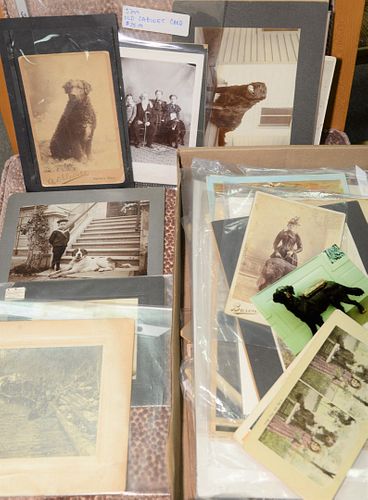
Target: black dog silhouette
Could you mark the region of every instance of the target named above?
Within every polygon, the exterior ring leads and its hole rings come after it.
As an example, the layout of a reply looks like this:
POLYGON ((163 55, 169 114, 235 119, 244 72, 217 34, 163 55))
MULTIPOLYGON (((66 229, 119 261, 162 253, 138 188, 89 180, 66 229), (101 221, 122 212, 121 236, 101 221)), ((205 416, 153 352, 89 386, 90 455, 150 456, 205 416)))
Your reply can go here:
POLYGON ((360 296, 364 294, 364 290, 360 288, 351 288, 332 281, 325 281, 316 291, 308 295, 296 296, 293 286, 284 286, 277 288, 273 295, 273 301, 282 304, 299 319, 307 324, 313 335, 317 332, 318 326, 322 326, 323 322, 322 314, 330 305, 344 312, 344 308, 341 303, 351 304, 356 306, 361 315, 366 312, 363 306, 358 302, 348 297, 348 295, 360 296))

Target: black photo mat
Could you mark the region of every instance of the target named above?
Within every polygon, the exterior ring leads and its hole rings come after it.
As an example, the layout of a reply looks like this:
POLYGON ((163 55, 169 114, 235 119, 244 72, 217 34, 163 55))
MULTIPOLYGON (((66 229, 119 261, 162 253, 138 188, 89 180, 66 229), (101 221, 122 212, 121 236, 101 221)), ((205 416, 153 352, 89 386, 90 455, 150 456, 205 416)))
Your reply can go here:
MULTIPOLYGON (((290 144, 313 144, 318 105, 321 72, 325 49, 326 30, 328 17, 328 1, 307 1, 303 2, 283 1, 210 1, 174 0, 173 11, 190 15, 191 19, 189 34, 186 41, 195 42, 195 28, 254 28, 277 29, 300 29, 300 41, 295 88, 291 137, 290 144)), ((179 41, 179 37, 173 38, 179 41)))
MULTIPOLYGON (((164 202, 165 192, 164 188, 156 187, 153 188, 115 189, 107 190, 92 190, 68 191, 16 194, 10 197, 5 217, 2 235, 0 242, 0 253, 2 257, 0 265, 0 283, 5 283, 9 281, 9 275, 12 268, 13 252, 16 240, 21 211, 24 207, 59 205, 68 205, 110 203, 148 202, 149 206, 148 221, 148 233, 145 237, 147 241, 147 248, 146 275, 163 275, 164 235, 164 202)), ((93 278, 103 279, 103 273, 95 271, 93 278)), ((20 275, 19 279, 13 279, 12 281, 19 282, 23 281, 20 275)), ((46 276, 43 282, 51 281, 46 276)), ((115 279, 114 275, 107 279, 115 279)))
MULTIPOLYGON (((80 189, 81 185, 85 189, 92 188, 125 187, 133 184, 127 131, 125 110, 121 104, 123 97, 123 86, 119 53, 117 21, 116 16, 112 14, 101 14, 97 15, 1 19, 0 24, 0 40, 1 54, 13 116, 17 139, 27 191, 47 191, 80 189), (124 181, 119 183, 115 181, 111 183, 97 180, 90 184, 75 184, 65 185, 61 182, 51 186, 42 183, 39 166, 39 162, 32 129, 30 114, 26 101, 25 88, 18 59, 20 56, 51 55, 70 53, 87 53, 89 52, 108 53, 113 87, 113 95, 118 127, 117 133, 119 138, 122 155, 124 181)), ((77 75, 70 75, 70 78, 77 78, 77 75)))

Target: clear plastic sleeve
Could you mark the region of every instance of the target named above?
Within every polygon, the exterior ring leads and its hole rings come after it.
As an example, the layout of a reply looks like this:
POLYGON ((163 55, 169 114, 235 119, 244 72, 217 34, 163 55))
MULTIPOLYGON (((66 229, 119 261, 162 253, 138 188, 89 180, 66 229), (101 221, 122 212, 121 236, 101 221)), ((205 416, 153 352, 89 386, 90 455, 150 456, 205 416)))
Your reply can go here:
POLYGON ((2 413, 2 427, 11 426, 11 421, 17 420, 19 431, 11 436, 11 443, 2 447, 2 458, 7 458, 6 449, 15 451, 12 458, 23 457, 21 466, 30 471, 37 470, 37 459, 46 455, 58 460, 59 466, 52 474, 53 481, 45 479, 41 464, 40 481, 25 472, 17 484, 13 480, 13 495, 28 495, 119 494, 125 497, 169 497, 172 489, 169 447, 172 406, 171 390, 172 316, 171 299, 166 292, 172 288, 172 276, 162 277, 145 277, 145 288, 156 287, 163 290, 152 299, 139 292, 139 286, 129 286, 124 290, 124 280, 120 280, 120 287, 102 280, 75 281, 54 284, 45 298, 44 283, 26 283, 23 287, 6 284, 0 285, 0 322, 2 334, 2 374, 0 384, 1 404, 8 409, 2 413), (64 467, 67 471, 72 462, 77 464, 80 481, 73 492, 73 481, 65 478, 63 491, 61 475, 64 467), (93 364, 93 356, 88 352, 78 354, 78 348, 92 349, 102 343, 102 359, 93 364), (116 374, 123 373, 123 364, 129 362, 129 352, 132 356, 130 374, 116 387, 116 374), (114 414, 113 410, 129 391, 130 395, 125 411, 114 414), (91 457, 83 456, 79 447, 84 441, 91 457), (125 435, 126 457, 121 449, 120 433, 125 435), (125 337, 127 323, 131 331, 131 345, 125 337), (119 471, 125 471, 124 488, 119 487, 122 483, 119 471), (112 471, 110 481, 106 481, 106 466, 112 471), (113 437, 107 438, 109 425, 115 430, 113 437), (71 355, 65 356, 61 347, 67 345, 71 355), (111 322, 115 324, 110 338, 108 334, 111 322), (100 486, 93 480, 93 476, 101 478, 100 486), (74 447, 68 451, 63 449, 71 442, 74 447), (43 347, 36 351, 26 347, 43 347), (93 457, 92 461, 95 469, 88 469, 93 457), (15 338, 11 341, 11 332, 15 332, 15 338), (117 462, 112 465, 109 455, 117 462), (79 485, 87 485, 84 492, 79 485), (110 416, 107 403, 111 404, 110 416), (14 355, 10 361, 10 350, 14 355), (85 327, 88 323, 90 332, 85 327))
POLYGON ((43 191, 57 188, 61 190, 84 187, 125 187, 133 183, 127 137, 128 133, 125 114, 122 75, 119 55, 117 22, 114 15, 102 14, 93 16, 45 17, 0 20, 1 54, 20 155, 23 163, 25 182, 28 191, 43 191))
MULTIPOLYGON (((222 205, 232 210, 224 210, 217 218, 211 211, 211 198, 214 189, 209 189, 208 177, 221 174, 220 183, 224 175, 234 176, 234 169, 229 170, 218 163, 194 160, 192 169, 183 169, 182 191, 183 207, 183 223, 186 236, 187 270, 186 279, 186 307, 192 311, 193 361, 187 361, 182 370, 183 394, 193 403, 195 424, 196 493, 199 498, 219 496, 235 498, 293 498, 293 494, 269 472, 252 461, 232 438, 232 434, 284 371, 294 357, 288 346, 276 342, 274 333, 267 324, 242 315, 236 306, 229 310, 228 300, 242 247, 246 228, 249 222, 255 196, 274 196, 283 203, 302 202, 318 219, 322 226, 323 217, 328 217, 329 230, 337 231, 331 238, 340 238, 339 243, 352 261, 365 274, 368 269, 368 261, 364 242, 367 238, 367 197, 342 192, 328 193, 323 189, 306 191, 309 187, 276 188, 269 179, 277 174, 287 176, 312 176, 313 184, 323 180, 327 174, 336 174, 349 176, 349 172, 331 169, 316 170, 254 169, 243 167, 235 168, 236 179, 229 190, 222 190, 220 197, 222 205), (330 209, 321 211, 320 206, 330 209), (239 178, 243 174, 244 184, 239 178)), ((366 459, 363 451, 357 463, 350 472, 337 498, 348 498, 353 491, 363 491, 367 481, 366 473, 362 471, 360 461, 366 459)), ((258 229, 263 236, 280 230, 277 224, 272 225, 272 203, 268 221, 265 216, 259 223, 258 229)), ((270 249, 259 246, 259 256, 272 251, 272 237, 270 249)), ((310 230, 317 242, 318 231, 310 230)), ((317 245, 309 251, 321 252, 325 247, 317 250, 317 245)), ((307 217, 302 222, 306 225, 311 222, 307 217)), ((303 240, 305 252, 308 244, 303 240)))
POLYGON ((207 50, 206 46, 175 42, 169 43, 161 43, 149 41, 138 41, 131 37, 120 35, 120 52, 126 99, 125 103, 128 121, 129 139, 135 181, 141 183, 177 185, 177 148, 183 146, 203 146, 205 91, 205 80, 207 61, 207 50))

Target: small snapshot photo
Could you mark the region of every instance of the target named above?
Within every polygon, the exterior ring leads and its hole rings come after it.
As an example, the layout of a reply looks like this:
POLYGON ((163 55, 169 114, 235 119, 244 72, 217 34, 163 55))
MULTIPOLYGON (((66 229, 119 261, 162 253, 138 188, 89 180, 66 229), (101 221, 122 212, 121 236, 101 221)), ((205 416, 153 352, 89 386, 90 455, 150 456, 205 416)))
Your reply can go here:
POLYGON ((333 245, 289 274, 252 297, 252 301, 274 331, 276 339, 281 339, 284 350, 288 349, 292 358, 299 353, 336 309, 346 313, 362 326, 366 325, 368 321, 368 279, 366 273, 360 270, 337 245, 333 245))
POLYGON ((0 380, 0 423, 2 430, 2 444, 0 448, 0 459, 10 459, 52 457, 78 457, 95 455, 98 426, 102 354, 103 346, 90 346, 1 349, 0 354, 2 370, 0 380))
POLYGON ((269 286, 333 244, 341 242, 344 228, 345 215, 334 211, 284 199, 257 191, 253 204, 231 288, 227 308, 228 313, 248 319, 255 315, 255 307, 249 304, 252 296, 269 286))
POLYGON ((29 117, 42 185, 46 187, 122 183, 125 179, 119 128, 116 108, 116 104, 109 53, 104 51, 27 55, 19 58, 19 65, 22 78, 29 117))
POLYGON ((149 222, 149 201, 77 203, 54 205, 37 205, 24 207, 20 210, 8 281, 61 279, 68 278, 91 278, 135 276, 147 274, 149 222))
POLYGON ((358 420, 368 420, 368 346, 350 335, 341 328, 336 326, 311 362, 301 378, 305 383, 317 390, 332 402, 347 412, 358 420))
POLYGON ((294 104, 295 84, 298 60, 300 33, 299 29, 286 30, 262 28, 195 28, 195 42, 209 45, 209 70, 207 78, 206 126, 204 146, 212 146, 286 145, 290 143, 294 104))
POLYGON ((345 458, 353 448, 359 432, 359 427, 353 417, 326 399, 317 391, 307 385, 302 381, 298 381, 260 436, 259 441, 285 461, 286 465, 291 466, 320 486, 328 486, 334 479, 339 470, 345 463, 345 458))
POLYGON ((125 94, 130 146, 132 156, 134 180, 140 182, 149 182, 171 184, 176 184, 176 149, 181 146, 196 146, 198 127, 200 117, 201 95, 204 67, 204 53, 194 53, 182 51, 154 50, 124 46, 120 48, 125 94))

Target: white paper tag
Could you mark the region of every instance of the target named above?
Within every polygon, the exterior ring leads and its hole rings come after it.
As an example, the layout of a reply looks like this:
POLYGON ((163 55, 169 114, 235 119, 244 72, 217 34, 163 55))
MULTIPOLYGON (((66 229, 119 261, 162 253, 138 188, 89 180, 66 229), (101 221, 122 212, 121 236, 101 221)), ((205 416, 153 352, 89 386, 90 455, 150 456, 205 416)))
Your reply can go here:
POLYGON ((25 297, 26 288, 24 287, 15 287, 11 288, 7 288, 5 292, 5 300, 23 300, 25 297))
POLYGON ((15 0, 19 16, 22 17, 29 17, 29 14, 26 2, 26 0, 15 0))
POLYGON ((149 9, 138 7, 133 7, 124 5, 123 7, 122 28, 135 29, 166 34, 176 35, 185 37, 189 35, 190 15, 151 9, 149 9))
POLYGON ((358 184, 360 190, 360 194, 364 195, 368 195, 368 177, 366 172, 358 166, 355 166, 355 171, 358 184))

